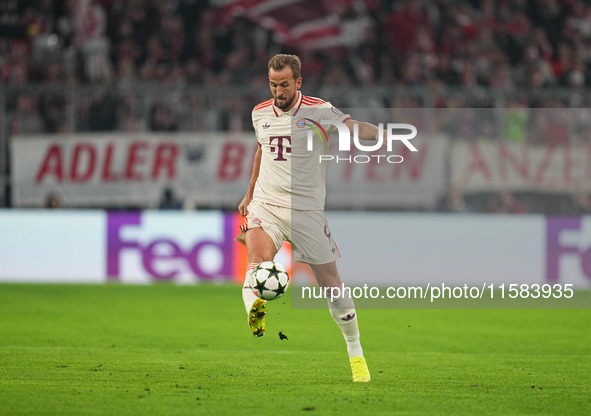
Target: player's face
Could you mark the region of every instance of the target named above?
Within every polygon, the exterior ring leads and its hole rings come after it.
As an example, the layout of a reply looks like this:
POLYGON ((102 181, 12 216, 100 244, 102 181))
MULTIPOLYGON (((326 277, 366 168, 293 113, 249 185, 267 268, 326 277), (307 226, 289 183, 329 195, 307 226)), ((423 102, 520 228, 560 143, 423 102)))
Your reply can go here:
POLYGON ((269 71, 269 77, 270 87, 274 101, 275 106, 286 112, 291 109, 295 103, 295 99, 297 95, 297 92, 301 85, 302 78, 294 79, 292 71, 290 67, 287 66, 278 71, 271 69, 269 71))

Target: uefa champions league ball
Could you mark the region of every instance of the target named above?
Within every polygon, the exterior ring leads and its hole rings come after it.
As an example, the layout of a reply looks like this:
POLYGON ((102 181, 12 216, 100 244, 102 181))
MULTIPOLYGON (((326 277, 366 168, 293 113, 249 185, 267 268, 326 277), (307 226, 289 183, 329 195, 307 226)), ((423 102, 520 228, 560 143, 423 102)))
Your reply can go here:
POLYGON ((249 281, 251 289, 256 296, 265 300, 273 300, 283 296, 289 285, 289 278, 286 270, 283 265, 272 261, 267 261, 259 264, 251 271, 249 281))

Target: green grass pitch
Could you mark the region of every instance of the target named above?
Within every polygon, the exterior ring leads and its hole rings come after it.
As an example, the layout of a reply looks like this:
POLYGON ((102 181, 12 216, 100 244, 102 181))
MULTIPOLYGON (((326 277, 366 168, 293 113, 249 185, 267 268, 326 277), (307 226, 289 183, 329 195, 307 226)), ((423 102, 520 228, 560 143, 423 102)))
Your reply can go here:
POLYGON ((371 383, 352 383, 344 341, 327 310, 292 310, 288 295, 269 304, 266 337, 253 339, 247 325, 239 287, 232 285, 175 286, 171 285, 132 286, 126 285, 35 285, 1 284, 0 289, 0 415, 401 415, 405 414, 446 415, 591 415, 591 310, 358 310, 362 341, 373 379, 371 383), (279 340, 280 330, 289 340, 279 340))

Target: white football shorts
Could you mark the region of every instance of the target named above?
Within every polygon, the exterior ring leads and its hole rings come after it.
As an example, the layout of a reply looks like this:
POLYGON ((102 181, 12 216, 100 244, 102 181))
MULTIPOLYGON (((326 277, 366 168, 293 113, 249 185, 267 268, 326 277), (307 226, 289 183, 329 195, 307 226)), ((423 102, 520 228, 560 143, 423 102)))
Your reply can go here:
MULTIPOLYGON (((331 234, 324 211, 318 210, 295 210, 253 200, 248 207, 249 213, 246 217, 248 229, 260 227, 271 237, 278 251, 286 240, 291 243, 293 257, 295 261, 310 264, 324 264, 329 263, 341 257, 337 246, 331 234)), ((234 240, 245 245, 245 232, 243 232, 234 240)))

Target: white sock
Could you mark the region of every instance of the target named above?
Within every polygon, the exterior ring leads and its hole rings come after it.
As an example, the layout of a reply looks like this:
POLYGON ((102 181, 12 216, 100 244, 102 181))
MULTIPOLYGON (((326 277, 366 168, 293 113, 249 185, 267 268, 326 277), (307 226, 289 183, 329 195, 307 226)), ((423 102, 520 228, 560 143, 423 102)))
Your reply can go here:
POLYGON ((360 337, 356 312, 353 300, 349 297, 339 297, 332 300, 328 298, 328 305, 331 315, 339 327, 345 339, 349 357, 363 356, 363 350, 360 343, 360 337))
POLYGON ((250 287, 249 278, 251 270, 259 263, 250 263, 247 267, 245 275, 245 280, 243 285, 242 294, 243 299, 247 315, 249 313, 251 308, 253 304, 258 298, 252 291, 250 287))

